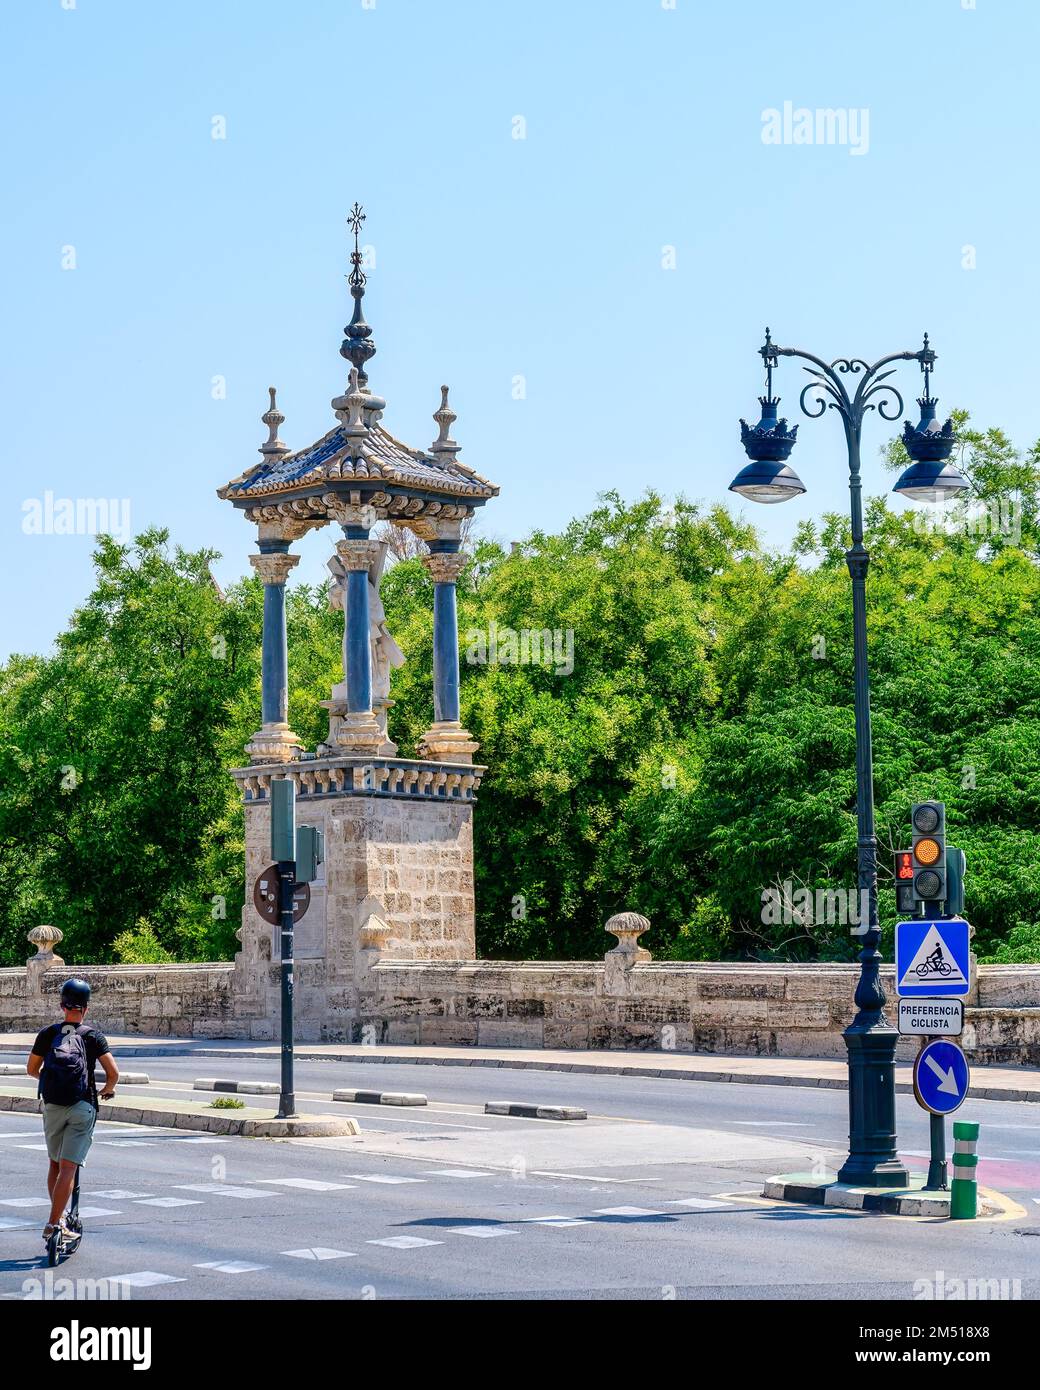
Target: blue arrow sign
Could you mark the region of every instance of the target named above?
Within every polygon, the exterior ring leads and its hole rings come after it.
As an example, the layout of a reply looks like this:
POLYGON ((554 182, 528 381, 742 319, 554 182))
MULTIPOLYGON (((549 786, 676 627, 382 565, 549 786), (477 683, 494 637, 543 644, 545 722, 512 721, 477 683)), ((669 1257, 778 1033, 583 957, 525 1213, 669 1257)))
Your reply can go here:
POLYGON ((896 925, 896 993, 901 996, 965 996, 970 988, 969 924, 964 919, 900 921, 896 925))
POLYGON ((957 1109, 966 1097, 970 1082, 970 1075, 967 1060, 961 1048, 955 1042, 939 1039, 928 1043, 921 1051, 915 1061, 913 1075, 915 1094, 919 1104, 932 1113, 946 1115, 957 1109))

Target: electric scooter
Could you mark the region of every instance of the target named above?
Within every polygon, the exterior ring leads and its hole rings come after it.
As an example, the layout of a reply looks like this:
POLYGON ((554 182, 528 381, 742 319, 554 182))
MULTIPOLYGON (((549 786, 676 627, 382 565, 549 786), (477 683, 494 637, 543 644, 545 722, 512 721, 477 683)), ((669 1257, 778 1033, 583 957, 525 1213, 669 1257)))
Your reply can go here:
POLYGON ((49 1267, 54 1267, 73 1254, 78 1249, 83 1233, 82 1222, 79 1215, 80 1179, 80 1167, 77 1165, 70 1203, 62 1223, 58 1223, 47 1242, 46 1250, 49 1267))

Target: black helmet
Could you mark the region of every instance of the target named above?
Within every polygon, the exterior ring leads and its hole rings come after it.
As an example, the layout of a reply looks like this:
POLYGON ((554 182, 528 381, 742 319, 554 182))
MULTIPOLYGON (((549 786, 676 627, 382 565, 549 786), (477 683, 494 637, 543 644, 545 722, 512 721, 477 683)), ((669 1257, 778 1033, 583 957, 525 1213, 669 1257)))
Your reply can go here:
POLYGON ((61 990, 60 1001, 62 1006, 68 1008, 86 1008, 89 1003, 91 995, 91 988, 88 982, 80 978, 71 978, 64 983, 61 990))

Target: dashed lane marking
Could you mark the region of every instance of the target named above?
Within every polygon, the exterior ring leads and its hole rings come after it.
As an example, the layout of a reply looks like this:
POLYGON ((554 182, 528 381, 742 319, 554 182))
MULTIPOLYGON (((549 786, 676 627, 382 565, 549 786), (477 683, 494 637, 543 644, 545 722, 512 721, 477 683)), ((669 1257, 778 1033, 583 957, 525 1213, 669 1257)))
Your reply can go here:
POLYGON ((237 1199, 257 1199, 276 1195, 271 1193, 260 1191, 254 1188, 244 1188, 217 1182, 193 1184, 174 1184, 176 1190, 185 1190, 220 1195, 237 1199))
POLYGON ((80 1216, 90 1218, 117 1215, 123 1215, 120 1211, 103 1207, 88 1206, 80 1207, 80 1216))
POLYGON ((590 1218, 583 1218, 560 1216, 544 1216, 546 1217, 522 1218, 517 1224, 543 1225, 558 1228, 564 1228, 589 1224, 593 1224, 590 1218))
POLYGON ((423 1183, 426 1179, 420 1178, 385 1175, 365 1175, 351 1174, 346 1176, 355 1180, 383 1184, 423 1183))
POLYGON ((16 1198, 0 1199, 0 1205, 14 1207, 29 1207, 50 1206, 50 1200, 39 1197, 20 1197, 16 1198))
POLYGON ((0 1231, 7 1231, 37 1226, 38 1222, 24 1219, 4 1218, 0 1218, 0 1231))
POLYGON ((643 1183, 645 1178, 632 1178, 624 1179, 598 1175, 566 1173, 547 1170, 532 1170, 531 1176, 545 1176, 602 1183, 620 1184, 643 1183))
POLYGON ((632 1219, 664 1216, 668 1214, 660 1210, 643 1208, 636 1206, 620 1206, 615 1208, 595 1209, 594 1215, 632 1219))
POLYGON ((211 1270, 222 1273, 231 1274, 239 1274, 264 1270, 270 1267, 264 1265, 243 1261, 236 1261, 230 1260, 199 1263, 195 1264, 194 1268, 211 1270))
POLYGON ((185 1282, 185 1278, 152 1271, 139 1271, 123 1275, 109 1276, 107 1282, 125 1284, 130 1287, 136 1287, 141 1288, 176 1282, 185 1282))
POLYGON ((265 1178, 254 1180, 261 1183, 268 1183, 307 1191, 324 1192, 338 1190, 352 1190, 355 1184, 321 1181, 312 1179, 292 1177, 288 1178, 265 1178))
POLYGON ((438 1176, 456 1178, 460 1178, 483 1177, 494 1176, 493 1172, 470 1169, 454 1169, 448 1168, 440 1170, 427 1170, 426 1176, 438 1176))
POLYGON ((666 1199, 666 1204, 670 1205, 685 1206, 700 1209, 722 1211, 729 1209, 727 1203, 714 1199, 694 1197, 679 1199, 666 1199))
POLYGON ((357 1253, 339 1250, 334 1248, 318 1247, 311 1247, 302 1249, 279 1252, 286 1256, 303 1259, 322 1261, 343 1258, 355 1257, 357 1253))
POLYGON ((380 1246, 384 1246, 396 1249, 411 1249, 420 1247, 440 1245, 444 1242, 428 1240, 424 1238, 403 1236, 370 1240, 365 1243, 380 1246))
POLYGON ((152 1194, 120 1189, 111 1189, 109 1190, 100 1190, 93 1193, 95 1197, 111 1200, 132 1200, 149 1198, 152 1194))
POLYGON ((450 1233, 481 1238, 488 1238, 500 1236, 520 1234, 516 1229, 494 1225, 476 1225, 472 1226, 465 1226, 444 1228, 450 1233))
POLYGON ((194 1199, 184 1199, 167 1196, 135 1199, 136 1204, 153 1206, 161 1208, 170 1208, 191 1205, 202 1205, 201 1201, 194 1199))

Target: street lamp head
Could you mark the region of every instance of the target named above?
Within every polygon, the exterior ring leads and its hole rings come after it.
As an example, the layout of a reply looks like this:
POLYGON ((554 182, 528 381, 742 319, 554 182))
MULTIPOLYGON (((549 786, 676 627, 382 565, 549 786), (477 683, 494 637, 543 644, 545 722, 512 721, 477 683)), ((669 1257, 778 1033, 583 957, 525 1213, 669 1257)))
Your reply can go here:
POLYGON ((805 493, 805 486, 793 469, 779 459, 762 459, 752 461, 740 472, 730 485, 729 489, 753 501, 766 504, 775 504, 805 493))
POLYGON ((905 420, 902 441, 912 462, 895 484, 893 491, 911 500, 937 502, 955 496, 970 485, 957 466, 948 462, 957 439, 950 417, 941 425, 936 417, 937 398, 930 396, 929 383, 936 356, 925 335, 924 348, 917 356, 924 374, 924 392, 917 402, 921 410, 920 420, 916 426, 905 420))
POLYGON ((968 481, 956 466, 941 459, 914 461, 902 474, 894 486, 893 492, 911 501, 940 502, 954 497, 969 486, 968 481))
POLYGON ((773 397, 771 392, 772 348, 767 329, 767 346, 762 350, 767 369, 766 395, 759 397, 761 416, 757 425, 750 426, 744 419, 740 420, 742 444, 751 462, 735 478, 729 489, 757 502, 770 504, 784 501, 805 492, 805 488, 798 476, 786 463, 796 442, 798 426, 789 427, 785 418, 778 419, 779 397, 773 397))

